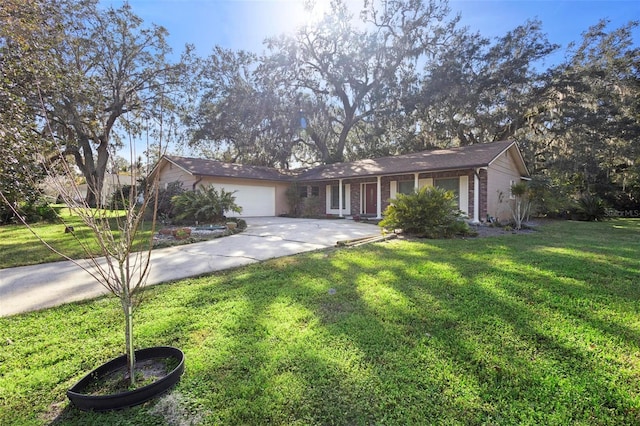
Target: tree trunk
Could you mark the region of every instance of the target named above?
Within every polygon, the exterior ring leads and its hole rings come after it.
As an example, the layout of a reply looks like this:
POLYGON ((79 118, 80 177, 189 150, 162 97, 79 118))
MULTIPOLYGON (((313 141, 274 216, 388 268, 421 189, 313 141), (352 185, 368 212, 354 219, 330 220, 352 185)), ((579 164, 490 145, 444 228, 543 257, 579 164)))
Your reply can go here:
POLYGON ((132 301, 129 294, 127 294, 122 296, 121 300, 125 321, 125 341, 127 360, 127 373, 131 385, 135 385, 135 354, 133 334, 133 310, 132 301))
POLYGON ((103 207, 103 195, 104 181, 109 157, 108 142, 101 141, 97 148, 97 161, 94 161, 93 153, 90 144, 83 145, 83 156, 76 156, 76 163, 82 171, 87 183, 87 189, 86 198, 87 204, 91 207, 103 207))

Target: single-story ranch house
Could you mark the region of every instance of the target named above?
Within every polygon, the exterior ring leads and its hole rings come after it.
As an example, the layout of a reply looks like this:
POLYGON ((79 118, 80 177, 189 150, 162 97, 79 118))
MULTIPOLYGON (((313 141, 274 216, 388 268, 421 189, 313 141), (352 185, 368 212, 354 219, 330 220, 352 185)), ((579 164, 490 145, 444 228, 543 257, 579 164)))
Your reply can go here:
POLYGON ((314 199, 315 214, 345 217, 359 216, 381 218, 384 210, 398 193, 408 193, 424 186, 437 186, 455 192, 460 209, 474 222, 484 221, 488 216, 508 221, 511 216, 509 204, 511 184, 528 179, 529 173, 517 144, 513 140, 379 158, 324 165, 297 171, 284 171, 272 168, 241 165, 210 160, 166 155, 162 157, 152 173, 158 173, 161 187, 180 180, 185 188, 196 189, 201 185, 210 185, 230 191, 236 191, 236 203, 243 208, 242 216, 272 216, 290 214, 286 195, 287 189, 295 185, 301 198, 314 199))

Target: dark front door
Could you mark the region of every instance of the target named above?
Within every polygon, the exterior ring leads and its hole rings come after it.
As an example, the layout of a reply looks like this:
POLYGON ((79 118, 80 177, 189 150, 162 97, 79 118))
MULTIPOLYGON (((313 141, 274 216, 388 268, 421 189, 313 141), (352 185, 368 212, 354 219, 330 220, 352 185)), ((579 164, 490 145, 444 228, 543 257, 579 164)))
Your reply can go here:
POLYGON ((377 215, 377 183, 364 184, 364 192, 365 196, 364 203, 364 214, 371 215, 377 215))

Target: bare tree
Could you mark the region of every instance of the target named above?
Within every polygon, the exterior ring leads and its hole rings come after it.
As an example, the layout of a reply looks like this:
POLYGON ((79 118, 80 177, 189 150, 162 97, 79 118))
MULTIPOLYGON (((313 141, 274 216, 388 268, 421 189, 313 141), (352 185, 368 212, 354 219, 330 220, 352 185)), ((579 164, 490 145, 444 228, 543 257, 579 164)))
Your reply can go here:
MULTIPOLYGON (((67 227, 73 233, 76 243, 81 245, 87 259, 74 259, 51 246, 27 221, 20 213, 19 208, 6 197, 4 191, 0 191, 0 200, 8 206, 25 226, 33 233, 38 240, 50 249, 88 273, 111 293, 119 299, 124 316, 125 330, 125 351, 128 362, 128 377, 132 386, 135 382, 135 349, 133 331, 133 313, 149 274, 151 253, 153 242, 152 237, 146 240, 140 237, 140 231, 144 228, 145 214, 151 200, 157 200, 157 180, 148 182, 144 188, 137 184, 140 177, 133 169, 126 182, 119 182, 120 189, 126 183, 132 188, 126 195, 121 189, 119 193, 124 210, 115 211, 92 207, 79 188, 75 172, 67 161, 51 160, 47 151, 42 150, 32 159, 39 161, 48 179, 73 214, 79 216, 84 224, 90 231, 99 249, 100 254, 96 255, 94 250, 87 241, 78 238, 72 229, 67 227)), ((155 231, 156 217, 154 213, 151 224, 151 236, 155 231)), ((57 148, 61 148, 53 138, 50 142, 57 148)), ((20 150, 12 155, 21 156, 20 150)), ((43 148, 47 144, 38 144, 43 148)), ((155 213, 157 206, 152 206, 155 213)))

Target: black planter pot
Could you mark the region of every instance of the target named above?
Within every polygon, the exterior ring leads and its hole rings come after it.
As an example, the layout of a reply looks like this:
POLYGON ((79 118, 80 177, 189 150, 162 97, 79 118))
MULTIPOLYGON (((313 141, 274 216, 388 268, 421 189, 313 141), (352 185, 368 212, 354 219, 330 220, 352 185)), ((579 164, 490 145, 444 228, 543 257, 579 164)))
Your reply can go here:
POLYGON ((141 404, 165 392, 174 386, 179 380, 184 371, 184 353, 178 348, 162 346, 143 349, 135 351, 136 363, 140 363, 146 360, 174 358, 178 360, 178 364, 173 370, 163 377, 150 384, 131 391, 107 395, 90 395, 83 392, 88 386, 115 371, 126 367, 126 354, 114 359, 102 365, 88 374, 67 391, 67 396, 76 407, 85 411, 105 411, 126 408, 141 404))

